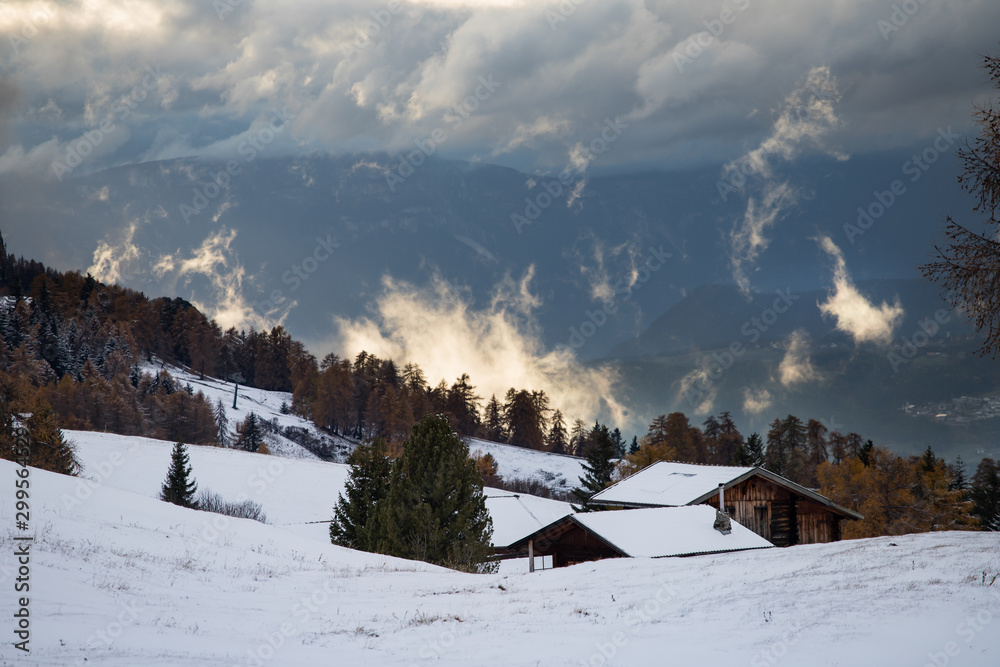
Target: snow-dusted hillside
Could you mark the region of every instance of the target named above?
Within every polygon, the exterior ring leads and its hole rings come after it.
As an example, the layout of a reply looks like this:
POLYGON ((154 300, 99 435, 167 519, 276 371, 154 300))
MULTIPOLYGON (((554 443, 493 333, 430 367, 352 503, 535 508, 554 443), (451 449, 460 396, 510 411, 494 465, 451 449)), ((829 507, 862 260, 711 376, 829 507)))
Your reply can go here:
MULTIPOLYGON (((281 429, 288 427, 303 430, 309 437, 328 443, 334 461, 344 462, 357 444, 348 439, 322 432, 309 421, 296 415, 280 413, 282 404, 292 404, 291 393, 271 391, 239 386, 237 410, 233 410, 233 384, 208 377, 199 380, 198 375, 176 366, 169 365, 164 368, 174 377, 180 387, 190 383, 193 390, 203 392, 214 404, 219 399, 226 408, 231 432, 235 438, 235 425, 253 411, 266 421, 276 421, 281 429)), ((508 479, 533 480, 552 490, 565 492, 578 485, 579 478, 582 474, 582 459, 569 456, 555 455, 475 438, 466 438, 471 452, 481 451, 492 455, 497 462, 500 475, 508 479)), ((287 437, 269 434, 269 446, 273 455, 289 458, 302 458, 316 460, 317 456, 287 437)), ((154 374, 162 369, 159 364, 146 364, 141 370, 154 374)))
POLYGON ((498 464, 498 474, 507 479, 522 479, 536 481, 550 489, 566 492, 579 485, 579 478, 584 475, 583 465, 585 460, 575 457, 548 453, 475 438, 466 438, 471 454, 478 451, 491 454, 498 464))
POLYGON ((203 666, 276 665, 480 666, 679 665, 954 665, 983 666, 1000 664, 1000 584, 986 585, 1000 570, 1000 535, 983 533, 940 533, 677 559, 618 559, 529 574, 471 576, 411 562, 341 549, 273 525, 219 517, 162 503, 106 484, 74 503, 80 480, 35 470, 31 474, 30 620, 32 653, 27 657, 11 646, 15 535, 13 508, 15 463, 0 461, 4 500, 0 505, 0 574, 8 636, 0 647, 0 665, 203 666))
MULTIPOLYGON (((162 369, 159 364, 147 364, 142 367, 143 371, 154 374, 162 370, 169 372, 180 388, 190 384, 194 392, 203 392, 213 405, 220 399, 226 410, 231 436, 235 438, 236 425, 252 412, 265 421, 276 422, 282 431, 288 427, 300 429, 312 439, 326 443, 333 460, 343 462, 356 445, 352 441, 320 431, 311 422, 296 415, 280 413, 282 404, 292 405, 292 393, 272 391, 240 386, 237 395, 237 409, 233 409, 234 385, 207 376, 201 380, 197 374, 169 364, 162 369)), ((274 455, 291 458, 319 459, 316 455, 303 446, 279 433, 267 433, 268 446, 274 455)))
MULTIPOLYGON (((328 519, 348 477, 349 465, 314 460, 290 459, 216 447, 188 446, 193 475, 201 489, 209 489, 231 501, 248 497, 262 506, 269 522, 318 540, 328 540, 328 519)), ((77 455, 84 468, 81 476, 85 479, 157 499, 169 465, 172 443, 146 438, 80 431, 65 431, 67 438, 76 445, 77 455)), ((504 546, 572 512, 568 503, 487 488, 487 506, 494 521, 494 544, 504 546)), ((79 480, 77 497, 86 497, 91 484, 79 480)))

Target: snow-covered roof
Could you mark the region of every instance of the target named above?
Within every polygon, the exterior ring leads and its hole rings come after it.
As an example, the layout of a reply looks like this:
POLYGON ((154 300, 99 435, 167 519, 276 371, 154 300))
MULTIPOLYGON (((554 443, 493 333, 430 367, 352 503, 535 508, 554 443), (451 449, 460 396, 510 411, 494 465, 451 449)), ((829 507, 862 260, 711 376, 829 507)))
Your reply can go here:
POLYGON ((652 506, 682 506, 694 502, 702 496, 716 491, 720 483, 725 485, 755 469, 747 467, 716 466, 660 461, 624 479, 596 494, 591 500, 598 503, 652 506))
POLYGON ((730 487, 738 484, 750 477, 756 475, 854 519, 864 519, 863 515, 836 504, 828 498, 763 468, 720 466, 660 461, 612 485, 593 496, 590 502, 607 505, 621 505, 635 507, 674 507, 699 504, 715 495, 720 484, 730 487))
POLYGON ((656 508, 584 513, 573 515, 572 520, 580 524, 628 556, 635 557, 665 557, 772 547, 770 542, 735 521, 731 521, 731 533, 727 535, 713 528, 717 511, 708 505, 656 508))
POLYGON ((486 505, 493 522, 492 544, 497 547, 504 547, 531 534, 561 518, 573 513, 572 507, 569 503, 523 494, 517 494, 493 488, 487 487, 483 489, 486 495, 486 505))

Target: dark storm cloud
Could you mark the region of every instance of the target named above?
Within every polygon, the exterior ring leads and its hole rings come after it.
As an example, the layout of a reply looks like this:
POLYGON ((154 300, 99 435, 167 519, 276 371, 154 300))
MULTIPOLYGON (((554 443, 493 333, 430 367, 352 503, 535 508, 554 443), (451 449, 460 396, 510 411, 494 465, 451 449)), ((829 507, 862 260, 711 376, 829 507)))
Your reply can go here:
POLYGON ((448 135, 438 150, 452 156, 491 160, 518 159, 547 170, 583 160, 579 149, 599 136, 608 119, 627 119, 628 127, 610 149, 590 158, 602 165, 654 162, 666 166, 733 159, 766 136, 787 93, 815 67, 829 67, 843 92, 837 112, 843 123, 833 139, 849 154, 906 144, 948 125, 965 126, 971 101, 986 90, 977 65, 981 54, 995 50, 1000 5, 969 0, 945 2, 909 0, 896 6, 852 0, 815 3, 768 0, 649 2, 618 0, 573 3, 485 2, 258 1, 225 4, 175 0, 164 2, 61 4, 33 2, 6 2, 0 21, 5 34, 21 35, 40 10, 49 15, 13 47, 0 43, 0 71, 22 90, 10 146, 0 158, 0 171, 46 171, 78 138, 110 117, 124 129, 93 156, 94 164, 192 155, 225 156, 255 124, 286 108, 294 116, 290 132, 270 148, 275 155, 309 150, 405 152, 440 128, 448 135), (162 74, 125 119, 116 112, 152 66, 162 74), (480 84, 484 78, 500 83, 484 100, 480 84), (140 149, 134 136, 150 137, 140 149))

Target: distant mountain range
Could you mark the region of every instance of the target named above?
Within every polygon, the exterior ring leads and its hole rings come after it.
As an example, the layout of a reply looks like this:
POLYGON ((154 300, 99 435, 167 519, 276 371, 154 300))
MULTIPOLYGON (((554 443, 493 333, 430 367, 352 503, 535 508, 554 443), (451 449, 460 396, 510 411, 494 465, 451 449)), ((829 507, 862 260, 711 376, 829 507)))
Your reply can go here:
MULTIPOLYGON (((229 248, 245 270, 242 292, 263 311, 274 294, 296 304, 284 323, 298 337, 309 341, 328 337, 331 316, 355 317, 365 312, 380 289, 383 274, 424 285, 435 271, 480 304, 488 303, 495 285, 507 275, 518 278, 534 265, 533 291, 543 300, 535 315, 545 345, 566 343, 617 285, 614 314, 576 349, 583 358, 596 358, 639 333, 692 290, 709 283, 731 283, 728 235, 747 207, 746 195, 720 196, 718 166, 697 171, 590 175, 576 197, 555 180, 496 166, 430 158, 400 183, 386 181, 386 170, 399 164, 397 157, 379 155, 239 160, 229 174, 232 163, 177 160, 124 166, 54 182, 0 177, 0 221, 11 251, 63 269, 89 267, 103 241, 124 261, 120 282, 151 294, 175 294, 210 304, 215 286, 192 274, 183 279, 151 269, 163 256, 186 258, 222 228, 238 233, 229 248), (653 255, 669 257, 649 273, 640 268, 653 255), (623 290, 637 268, 638 290, 623 290), (131 230, 132 256, 120 246, 131 230), (323 243, 339 245, 328 256, 323 243)), ((852 244, 843 229, 899 171, 908 151, 840 161, 802 159, 793 171, 775 174, 796 189, 798 203, 764 233, 772 240, 751 280, 763 294, 775 289, 814 290, 829 286, 831 270, 814 237, 827 233, 844 249, 848 268, 857 280, 915 277, 915 266, 924 259, 944 215, 969 209, 954 183, 954 165, 942 160, 852 244)))
POLYGON ((763 429, 776 416, 822 417, 841 430, 853 430, 907 452, 928 444, 974 456, 978 450, 995 452, 1000 423, 983 409, 975 420, 958 425, 926 416, 930 408, 963 396, 984 400, 1000 390, 998 366, 974 356, 970 328, 956 319, 909 363, 894 369, 884 348, 852 344, 816 307, 832 284, 832 265, 815 240, 826 234, 843 250, 848 272, 861 291, 876 302, 900 300, 906 312, 896 339, 918 332, 918 322, 943 306, 934 286, 919 280, 915 266, 925 261, 946 213, 963 217, 971 206, 954 184, 955 164, 942 159, 857 236, 844 231, 890 185, 913 150, 839 161, 801 159, 793 170, 775 174, 796 189, 797 203, 764 232, 770 243, 750 277, 756 291, 747 299, 731 285, 728 235, 747 210, 746 195, 720 196, 718 166, 688 172, 602 173, 578 181, 576 195, 553 179, 496 166, 430 158, 400 183, 384 177, 400 160, 384 154, 240 161, 238 172, 225 175, 227 163, 183 159, 124 166, 53 182, 0 177, 0 222, 9 250, 66 270, 90 267, 99 249, 120 263, 117 281, 152 295, 175 295, 210 306, 223 289, 240 290, 261 315, 272 305, 288 307, 285 328, 316 350, 330 340, 333 316, 356 318, 367 313, 383 290, 383 276, 424 286, 437 273, 478 308, 489 307, 495 287, 507 277, 520 279, 533 267, 531 291, 540 298, 532 314, 532 330, 547 349, 569 344, 580 358, 617 367, 632 410, 630 429, 640 433, 648 417, 672 410, 732 410, 743 429, 763 429), (714 401, 696 405, 680 396, 683 379, 736 340, 748 349, 714 384, 714 401), (776 380, 789 335, 801 329, 819 379, 788 388, 776 380), (192 262, 183 274, 177 269, 200 249, 229 282, 215 283, 192 262), (766 311, 783 298, 789 309, 772 317, 766 311), (224 230, 229 240, 206 249, 206 239, 219 240, 224 230))

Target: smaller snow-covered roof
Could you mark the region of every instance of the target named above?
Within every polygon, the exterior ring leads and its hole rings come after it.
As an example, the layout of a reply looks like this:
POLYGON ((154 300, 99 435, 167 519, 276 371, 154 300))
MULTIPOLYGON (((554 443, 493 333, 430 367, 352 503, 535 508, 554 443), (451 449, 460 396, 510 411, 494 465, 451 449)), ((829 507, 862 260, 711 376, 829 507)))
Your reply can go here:
POLYGON ((573 513, 572 507, 569 503, 523 494, 517 494, 485 486, 486 506, 493 522, 493 531, 492 542, 495 547, 504 547, 524 537, 533 533, 559 519, 573 513))
POLYGON ((755 469, 748 467, 717 466, 660 461, 613 485, 596 494, 590 501, 599 503, 647 506, 683 506, 717 490, 720 483, 726 485, 755 469))
POLYGON ((574 515, 570 518, 594 533, 626 555, 633 557, 668 557, 773 547, 770 542, 735 521, 731 521, 731 534, 725 535, 714 528, 716 510, 708 505, 583 513, 574 515))

